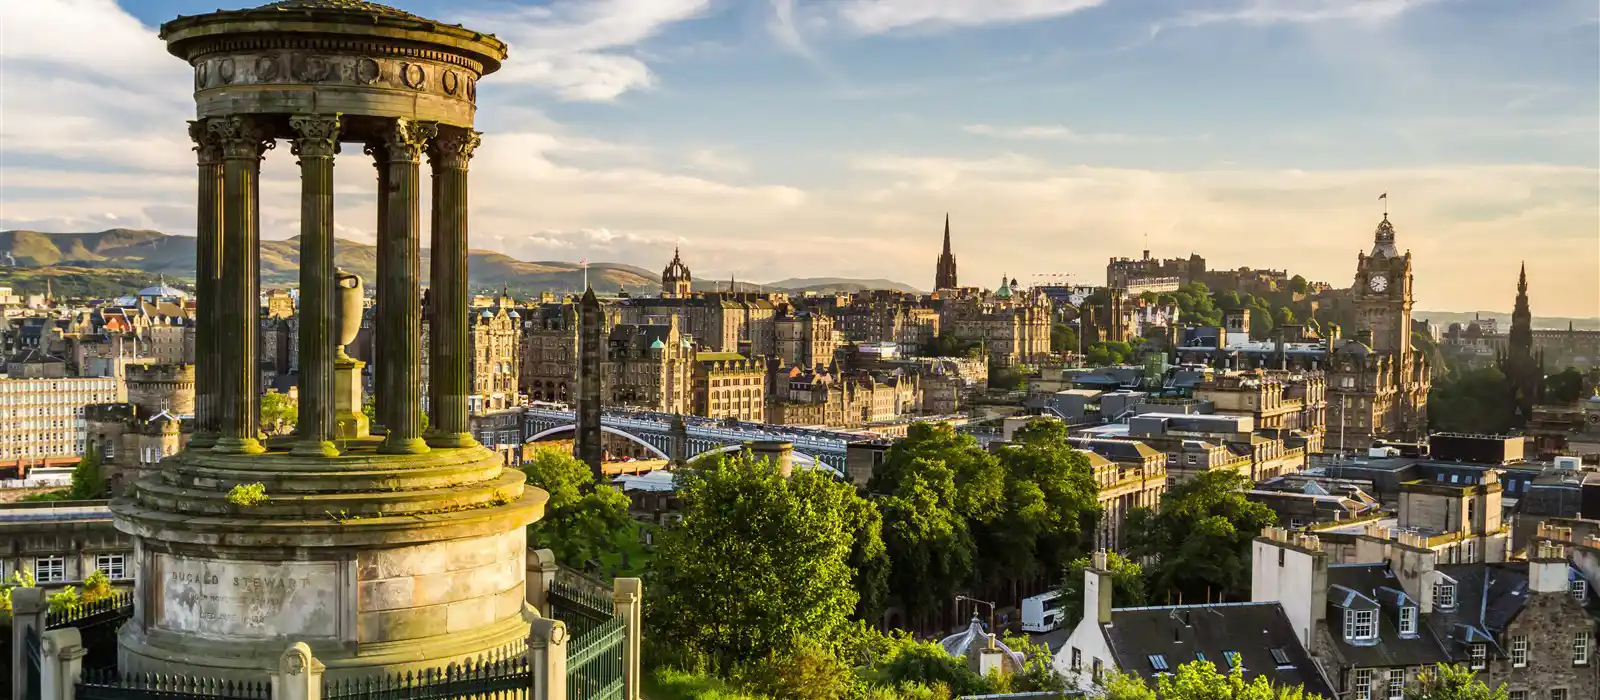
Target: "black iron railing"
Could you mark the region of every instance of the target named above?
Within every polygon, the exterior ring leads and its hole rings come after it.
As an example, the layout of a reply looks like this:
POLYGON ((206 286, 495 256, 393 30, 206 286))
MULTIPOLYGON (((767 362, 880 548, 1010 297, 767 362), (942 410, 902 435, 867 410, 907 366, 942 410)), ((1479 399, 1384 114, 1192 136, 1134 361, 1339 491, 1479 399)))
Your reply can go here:
POLYGON ((348 679, 324 683, 322 700, 450 700, 468 698, 488 700, 523 700, 529 697, 533 680, 531 667, 523 655, 469 661, 444 668, 364 679, 348 679))
POLYGON ((270 700, 272 693, 268 682, 242 682, 211 678, 190 677, 165 674, 131 674, 124 676, 114 671, 100 671, 86 670, 76 688, 76 697, 80 700, 270 700))

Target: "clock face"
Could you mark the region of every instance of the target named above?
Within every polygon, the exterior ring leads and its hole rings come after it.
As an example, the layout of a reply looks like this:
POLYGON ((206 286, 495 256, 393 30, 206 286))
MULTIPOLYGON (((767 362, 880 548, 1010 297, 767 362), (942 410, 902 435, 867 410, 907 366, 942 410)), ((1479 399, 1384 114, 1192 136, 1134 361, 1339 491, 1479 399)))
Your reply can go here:
POLYGON ((1369 285, 1372 290, 1378 292, 1382 292, 1386 290, 1388 286, 1388 282, 1387 278, 1381 275, 1370 277, 1369 285))

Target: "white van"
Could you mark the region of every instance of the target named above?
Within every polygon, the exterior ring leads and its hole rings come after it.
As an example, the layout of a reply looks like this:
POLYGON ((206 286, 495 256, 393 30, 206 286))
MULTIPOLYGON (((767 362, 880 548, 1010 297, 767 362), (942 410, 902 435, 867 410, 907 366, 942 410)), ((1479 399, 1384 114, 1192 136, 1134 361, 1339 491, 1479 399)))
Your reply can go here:
POLYGON ((1061 626, 1063 614, 1059 604, 1060 590, 1055 590, 1027 598, 1021 602, 1022 629, 1027 632, 1047 632, 1055 630, 1061 626))

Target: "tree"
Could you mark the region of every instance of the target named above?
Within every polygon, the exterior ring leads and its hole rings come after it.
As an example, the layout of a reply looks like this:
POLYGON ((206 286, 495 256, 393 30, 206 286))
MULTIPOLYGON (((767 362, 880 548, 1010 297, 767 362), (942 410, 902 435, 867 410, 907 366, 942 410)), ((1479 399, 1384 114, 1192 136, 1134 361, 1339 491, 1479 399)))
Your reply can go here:
POLYGON ((1476 673, 1462 666, 1442 664, 1436 666, 1431 673, 1424 672, 1418 680, 1405 689, 1405 700, 1507 700, 1508 694, 1504 684, 1492 689, 1487 686, 1485 682, 1476 678, 1476 673))
POLYGON ((275 392, 262 393, 259 402, 259 423, 261 430, 269 435, 279 435, 288 434, 298 422, 298 403, 286 394, 275 392))
POLYGON ((1296 294, 1306 294, 1309 290, 1309 285, 1306 278, 1296 273, 1290 280, 1290 287, 1292 292, 1296 294))
POLYGON ((974 546, 967 522, 957 510, 957 489, 954 471, 943 461, 918 457, 894 484, 894 491, 878 502, 883 515, 883 538, 890 564, 889 589, 897 592, 909 619, 919 624, 930 614, 940 610, 973 576, 974 546))
POLYGON ((1025 378, 1021 371, 1013 368, 1006 367, 995 369, 988 374, 988 387, 1010 391, 1015 391, 1025 387, 1025 378))
POLYGON ((978 548, 982 578, 988 583, 1024 579, 1046 572, 1053 574, 1089 548, 1101 511, 1097 501, 1098 487, 1086 456, 1066 441, 1067 431, 1063 423, 1053 420, 1036 420, 1014 433, 1012 444, 1002 448, 998 455, 1006 477, 999 518, 973 525, 978 548))
POLYGON ((1065 323, 1056 322, 1052 325, 1051 346, 1052 351, 1059 353, 1078 352, 1078 333, 1072 326, 1065 323))
POLYGON ((1578 401, 1584 396, 1585 378, 1576 368, 1569 367, 1563 371, 1544 378, 1544 403, 1555 405, 1561 405, 1570 404, 1578 401))
POLYGON ((1291 687, 1273 686, 1265 676, 1258 675, 1248 682, 1244 681, 1243 668, 1234 665, 1227 674, 1220 673, 1214 663, 1207 661, 1194 661, 1180 666, 1175 674, 1160 676, 1157 680, 1157 695, 1164 700, 1306 700, 1302 687, 1291 687))
POLYGON ((1005 480, 1005 471, 995 456, 979 445, 975 438, 944 424, 915 423, 909 428, 907 437, 894 443, 886 455, 883 463, 874 470, 867 486, 871 493, 887 495, 894 493, 899 483, 911 473, 921 471, 916 462, 923 460, 942 463, 952 470, 957 491, 954 509, 968 521, 986 521, 997 517, 1005 480))
POLYGON ((1504 434, 1512 427, 1514 406, 1510 384, 1498 368, 1488 367, 1466 371, 1433 385, 1429 398, 1429 426, 1435 432, 1460 432, 1494 434, 1504 434))
POLYGON ((616 550, 619 538, 636 537, 636 529, 628 513, 629 501, 626 495, 608 484, 596 484, 590 468, 567 452, 551 448, 539 449, 522 467, 529 483, 549 493, 544 517, 528 527, 528 543, 531 548, 550 548, 561 563, 574 568, 582 568, 602 553, 616 550))
POLYGON ((1278 326, 1291 325, 1295 323, 1296 319, 1295 315, 1291 309, 1287 307, 1279 307, 1278 311, 1274 314, 1274 327, 1278 326))
POLYGON ((931 357, 955 357, 978 358, 982 357, 984 353, 981 343, 961 341, 950 333, 940 333, 924 350, 923 355, 931 357))
POLYGON ((892 647, 875 671, 880 681, 894 687, 917 686, 946 688, 951 694, 962 695, 985 693, 988 689, 985 680, 970 670, 965 659, 952 656, 934 641, 921 642, 909 637, 896 637, 892 647))
MULTIPOLYGON (((1107 554, 1107 566, 1112 575, 1112 593, 1114 604, 1119 607, 1132 607, 1144 605, 1147 599, 1143 569, 1140 564, 1117 553, 1113 552, 1107 554)), ((1084 571, 1092 564, 1089 555, 1074 560, 1067 566, 1061 589, 1060 605, 1062 612, 1063 626, 1071 630, 1083 616, 1083 595, 1084 571)))
POLYGON ((1163 496, 1157 510, 1141 507, 1132 509, 1127 516, 1128 539, 1132 555, 1157 559, 1147 582, 1150 600, 1159 601, 1175 598, 1193 602, 1248 595, 1250 543, 1265 527, 1276 523, 1276 514, 1264 505, 1247 500, 1245 493, 1252 485, 1250 478, 1230 470, 1207 471, 1190 480, 1170 488, 1163 496))
POLYGON ((854 488, 819 470, 796 470, 786 478, 770 461, 721 455, 677 474, 683 520, 662 530, 650 569, 649 629, 663 644, 700 657, 716 667, 729 668, 751 661, 790 654, 812 641, 831 649, 850 627, 849 616, 858 605, 850 562, 858 536, 848 529, 861 521, 851 517, 864 507, 854 488))
POLYGON ((104 498, 107 487, 107 483, 102 470, 102 460, 98 447, 91 443, 83 456, 73 470, 69 488, 30 494, 19 499, 25 501, 93 500, 104 498))

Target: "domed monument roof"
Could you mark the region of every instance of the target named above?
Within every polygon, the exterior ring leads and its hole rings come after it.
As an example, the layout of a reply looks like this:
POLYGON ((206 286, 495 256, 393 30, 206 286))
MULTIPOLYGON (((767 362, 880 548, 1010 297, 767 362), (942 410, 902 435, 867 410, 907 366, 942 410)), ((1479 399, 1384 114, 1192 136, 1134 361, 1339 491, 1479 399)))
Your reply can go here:
POLYGON ((388 6, 362 0, 278 0, 253 9, 258 10, 280 10, 284 11, 307 10, 340 11, 364 14, 422 20, 423 18, 388 6))

